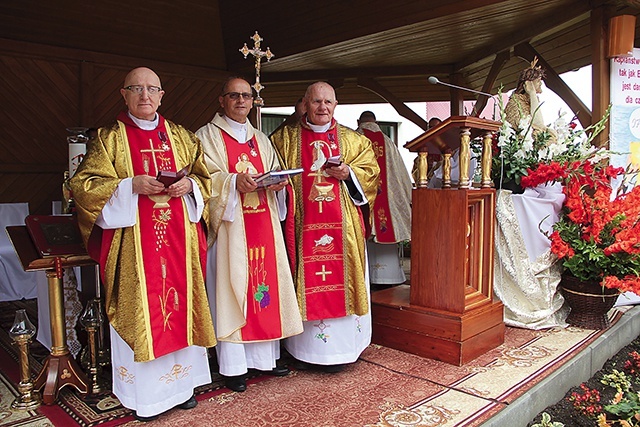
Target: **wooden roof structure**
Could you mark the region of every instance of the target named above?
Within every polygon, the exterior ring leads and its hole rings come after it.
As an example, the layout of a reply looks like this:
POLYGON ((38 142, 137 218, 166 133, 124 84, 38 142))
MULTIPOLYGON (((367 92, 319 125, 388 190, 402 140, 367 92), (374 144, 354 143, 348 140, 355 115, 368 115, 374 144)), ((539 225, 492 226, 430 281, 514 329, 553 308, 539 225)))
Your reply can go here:
POLYGON ((424 120, 406 107, 407 102, 453 100, 453 114, 463 98, 476 99, 475 95, 428 83, 428 77, 485 92, 496 93, 500 87, 512 90, 520 72, 535 55, 547 70, 547 85, 567 101, 585 124, 602 112, 609 100, 602 81, 609 68, 604 54, 608 19, 618 14, 639 15, 638 0, 446 0, 350 1, 328 0, 319 4, 293 0, 262 2, 251 0, 240 2, 215 0, 135 1, 110 0, 101 2, 26 0, 0 3, 0 126, 4 131, 0 137, 0 202, 30 201, 32 213, 50 213, 50 201, 61 199, 62 173, 67 169, 68 149, 66 141, 68 127, 97 127, 110 123, 124 106, 118 91, 127 72, 135 66, 147 65, 160 75, 166 93, 160 113, 194 131, 211 119, 219 107, 217 100, 223 82, 229 75, 242 75, 252 82, 255 77, 254 61, 238 52, 245 42, 252 48, 251 36, 257 31, 276 57, 261 63, 262 96, 267 106, 292 106, 313 81, 324 80, 334 84, 340 104, 388 102, 410 120, 424 126, 424 120), (594 106, 583 106, 557 75, 590 64, 594 66, 594 106))

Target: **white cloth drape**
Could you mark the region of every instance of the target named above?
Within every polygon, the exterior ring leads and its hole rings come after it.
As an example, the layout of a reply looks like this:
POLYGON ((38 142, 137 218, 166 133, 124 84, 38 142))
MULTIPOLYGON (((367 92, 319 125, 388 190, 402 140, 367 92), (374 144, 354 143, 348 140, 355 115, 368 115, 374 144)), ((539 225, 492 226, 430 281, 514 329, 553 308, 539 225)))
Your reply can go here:
POLYGON ((494 275, 494 292, 504 304, 505 321, 507 325, 532 329, 550 328, 557 326, 565 327, 568 309, 563 307, 564 299, 558 290, 562 269, 561 265, 550 251, 550 242, 538 227, 548 230, 557 219, 564 198, 560 186, 544 186, 534 189, 527 189, 523 195, 513 195, 509 190, 500 190, 497 197, 494 275))

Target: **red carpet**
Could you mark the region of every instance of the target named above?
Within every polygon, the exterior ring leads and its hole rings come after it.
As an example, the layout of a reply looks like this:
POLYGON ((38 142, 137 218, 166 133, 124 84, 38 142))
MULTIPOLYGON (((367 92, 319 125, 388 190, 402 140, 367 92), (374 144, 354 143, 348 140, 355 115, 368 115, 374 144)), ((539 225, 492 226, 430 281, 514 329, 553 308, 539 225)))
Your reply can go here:
MULTIPOLYGON (((199 405, 190 411, 173 409, 147 425, 160 426, 253 426, 274 427, 289 426, 338 427, 475 426, 479 425, 583 349, 603 332, 573 328, 539 331, 507 328, 504 344, 466 365, 459 367, 374 345, 365 350, 359 361, 337 374, 299 371, 282 378, 263 377, 251 379, 245 393, 234 393, 222 387, 218 376, 214 383, 198 390, 199 405)), ((42 426, 44 414, 54 426, 93 426, 140 425, 113 397, 80 400, 70 388, 60 392, 59 405, 42 406, 21 424, 10 424, 0 417, 0 426, 42 426)), ((7 382, 17 381, 17 365, 5 340, 0 352, 0 365, 7 382)))

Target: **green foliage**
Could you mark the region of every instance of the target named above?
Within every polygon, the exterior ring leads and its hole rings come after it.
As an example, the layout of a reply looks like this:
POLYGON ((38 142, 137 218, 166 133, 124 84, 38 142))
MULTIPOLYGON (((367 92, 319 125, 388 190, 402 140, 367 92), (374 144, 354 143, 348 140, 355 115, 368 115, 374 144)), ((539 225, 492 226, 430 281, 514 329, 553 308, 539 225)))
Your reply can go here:
POLYGON ((545 412, 543 413, 542 414, 542 418, 540 422, 532 425, 531 427, 564 427, 564 424, 559 422, 555 422, 551 420, 551 416, 547 413, 545 412))
POLYGON ((624 372, 619 371, 614 369, 611 374, 605 374, 601 380, 601 383, 610 387, 614 388, 620 393, 629 391, 631 388, 631 382, 624 372))

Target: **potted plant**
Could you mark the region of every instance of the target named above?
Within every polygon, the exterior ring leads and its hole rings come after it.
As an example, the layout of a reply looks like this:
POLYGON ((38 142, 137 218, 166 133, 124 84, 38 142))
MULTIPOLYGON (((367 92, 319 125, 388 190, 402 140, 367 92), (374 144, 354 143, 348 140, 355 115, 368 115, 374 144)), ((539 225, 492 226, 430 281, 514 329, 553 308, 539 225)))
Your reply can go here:
POLYGON ((608 327, 609 321, 606 313, 614 304, 618 294, 625 291, 640 292, 640 187, 634 187, 629 191, 622 185, 615 191, 610 182, 626 173, 624 169, 611 166, 599 155, 593 155, 587 159, 563 163, 553 162, 528 171, 528 176, 522 179, 523 185, 528 186, 550 181, 562 181, 565 199, 559 219, 554 225, 550 235, 551 251, 559 258, 565 270, 561 284, 562 292, 571 309, 567 322, 574 325, 591 329, 602 329, 608 327))

